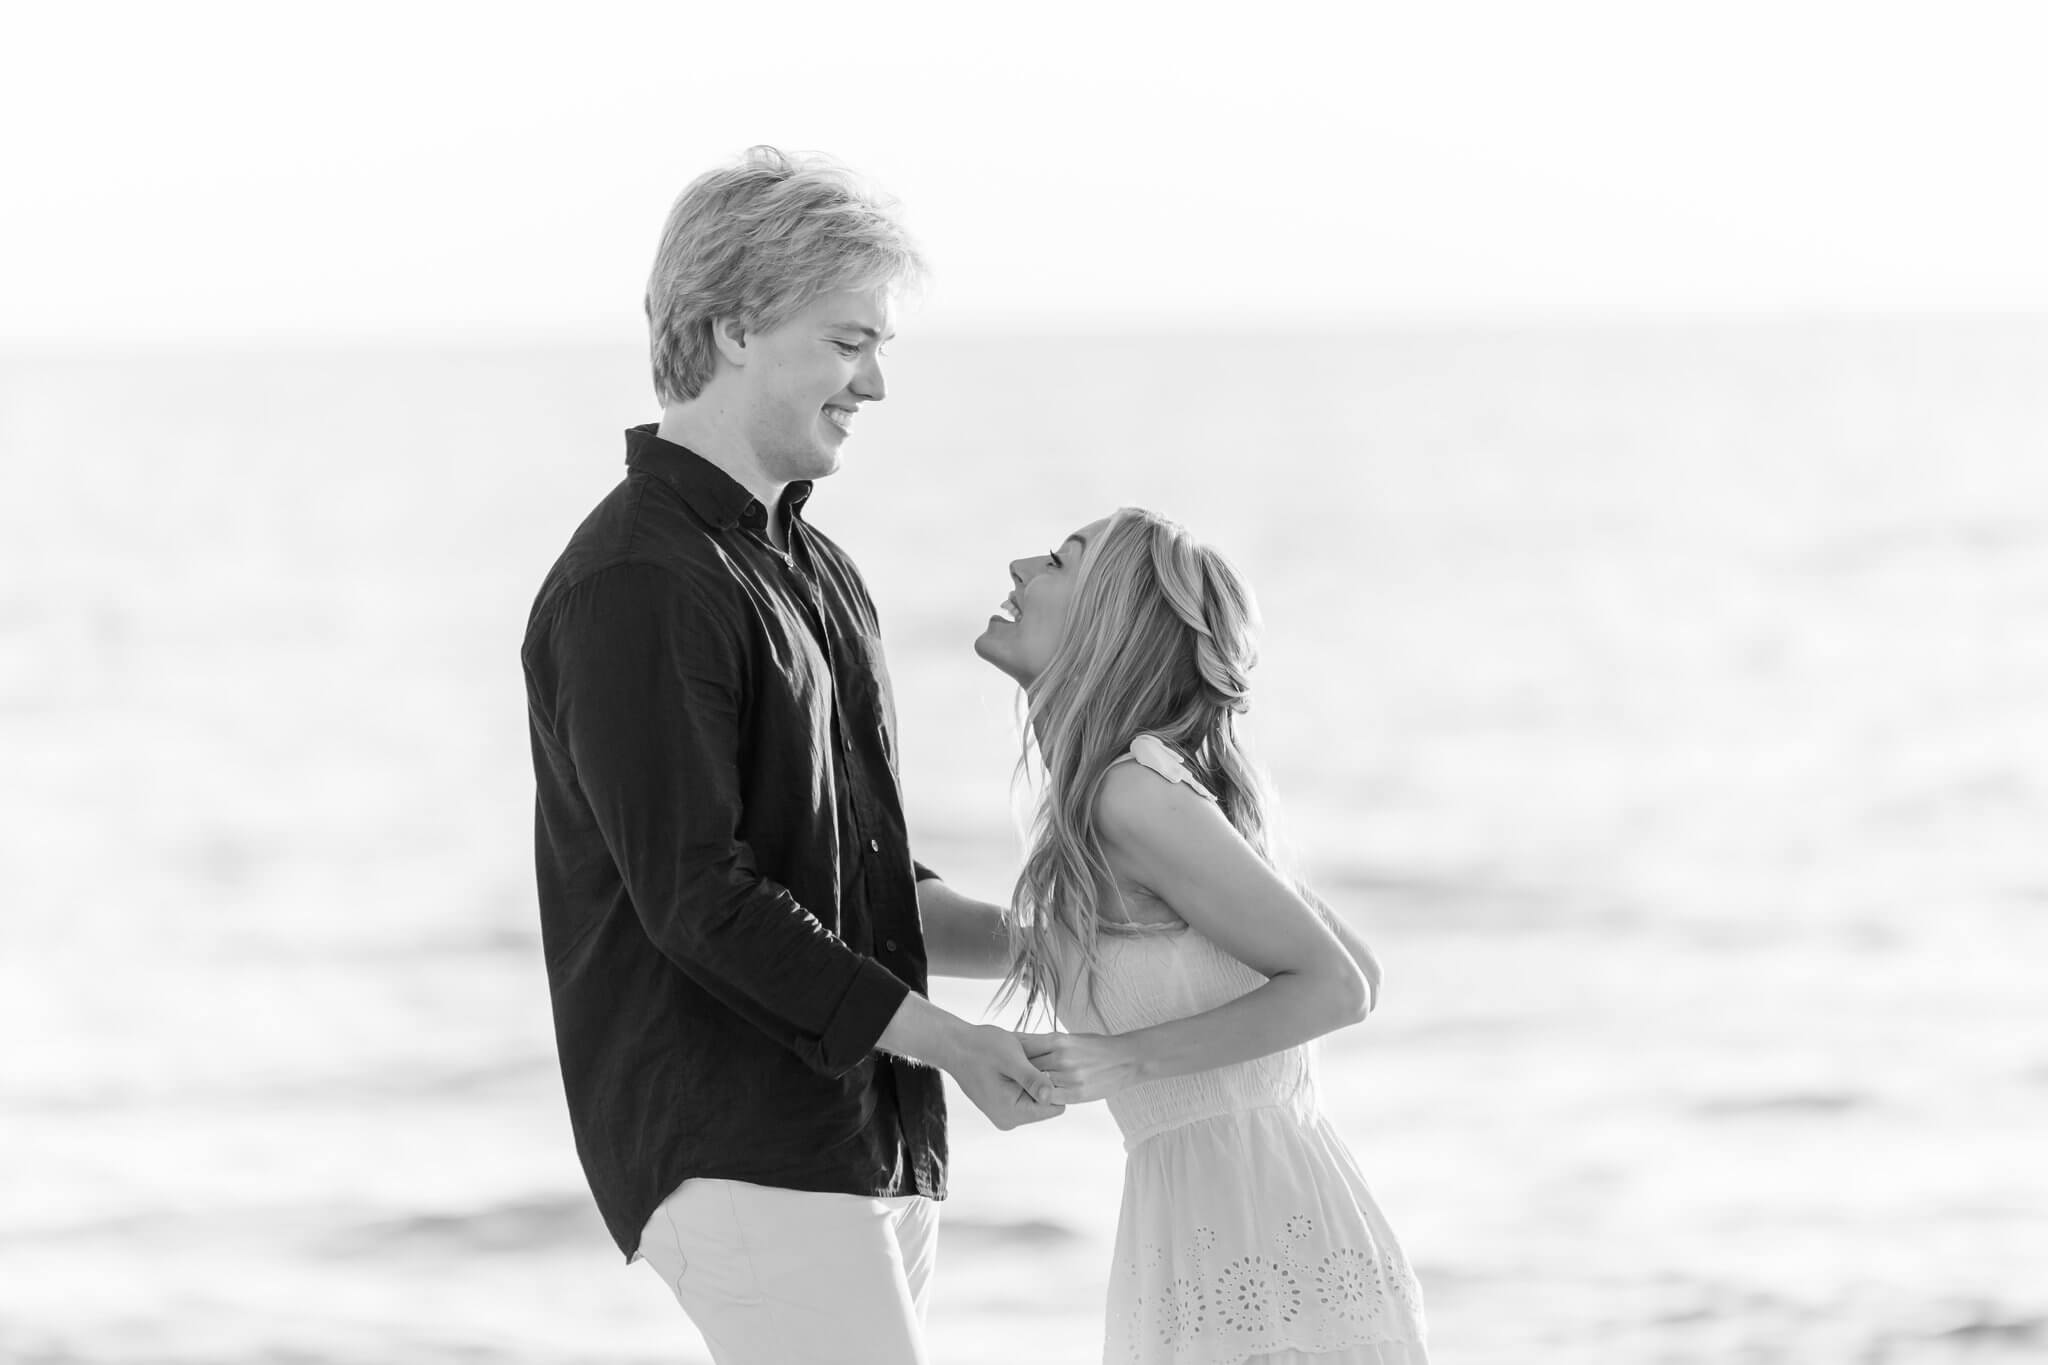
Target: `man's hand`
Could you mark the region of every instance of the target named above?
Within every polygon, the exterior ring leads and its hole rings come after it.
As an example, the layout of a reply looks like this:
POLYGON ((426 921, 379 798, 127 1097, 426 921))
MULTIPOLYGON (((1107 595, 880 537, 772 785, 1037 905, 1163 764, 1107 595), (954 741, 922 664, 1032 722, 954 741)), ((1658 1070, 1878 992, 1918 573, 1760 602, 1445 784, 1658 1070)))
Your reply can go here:
POLYGON ((1004 1131, 1060 1115, 1064 1107, 1055 1097, 1052 1079, 1032 1065, 1016 1035, 999 1027, 970 1025, 914 992, 907 996, 878 1041, 883 1049, 945 1070, 995 1126, 1004 1131))
POLYGON ((1029 1059, 1057 1084, 1052 1098, 1060 1104, 1079 1103, 1108 1098, 1142 1078, 1137 1047, 1129 1035, 1111 1035, 1050 1033, 1015 1035, 1029 1059))
POLYGON ((960 1044, 959 1054, 946 1069, 967 1096, 998 1129, 1006 1131, 1027 1124, 1055 1117, 1063 1112, 1064 1105, 1055 1099, 1054 1081, 1032 1064, 1015 1034, 996 1026, 971 1026, 960 1044))

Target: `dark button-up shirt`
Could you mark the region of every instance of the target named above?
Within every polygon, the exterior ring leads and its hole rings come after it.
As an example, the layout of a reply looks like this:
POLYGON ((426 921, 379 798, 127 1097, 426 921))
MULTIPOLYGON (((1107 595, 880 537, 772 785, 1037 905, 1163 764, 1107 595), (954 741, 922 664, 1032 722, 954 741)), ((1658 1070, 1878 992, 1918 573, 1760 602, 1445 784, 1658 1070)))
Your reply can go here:
POLYGON ((580 526, 538 592, 522 649, 537 788, 536 845, 541 924, 559 1054, 576 1146, 607 1228, 630 1258, 651 1213, 684 1179, 711 1176, 812 1192, 943 1197, 946 1156, 942 1083, 937 1072, 874 1050, 907 991, 928 988, 914 879, 897 779, 894 709, 871 598, 849 557, 801 516, 810 484, 787 488, 788 553, 766 539, 766 510, 736 480, 647 427, 628 431, 628 475, 580 526))

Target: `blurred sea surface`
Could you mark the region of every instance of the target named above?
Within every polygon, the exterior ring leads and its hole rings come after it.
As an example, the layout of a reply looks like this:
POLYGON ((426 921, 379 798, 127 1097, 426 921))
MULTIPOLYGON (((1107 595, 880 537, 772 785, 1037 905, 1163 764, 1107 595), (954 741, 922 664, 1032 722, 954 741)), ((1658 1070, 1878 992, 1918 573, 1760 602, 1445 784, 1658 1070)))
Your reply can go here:
MULTIPOLYGON (((916 851, 964 889, 999 900, 1014 870, 1015 692, 968 650, 1018 558, 1122 503, 1175 514, 1249 572, 1267 623, 1250 731, 1278 781, 1295 861, 1375 941, 1389 972, 1382 1012, 1322 1045, 1325 1096, 1421 1271, 1443 1365, 2048 1360, 2048 441, 2048 322, 2016 320, 1085 337, 917 334, 891 347, 889 400, 869 410, 809 512, 864 565, 883 614, 916 851)), ((503 345, 0 353, 0 1251, 0 1359, 20 1365, 657 1362, 707 1358, 663 1286, 609 1245, 580 1180, 559 1092, 532 896, 528 759, 517 649, 532 591, 569 532, 620 473, 623 427, 655 416, 637 349, 503 345)), ((958 1094, 932 1348, 947 1363, 1094 1360, 1123 1153, 1100 1107, 999 1135, 958 1094)), ((943 982, 938 999, 978 1019, 989 991, 943 982)))

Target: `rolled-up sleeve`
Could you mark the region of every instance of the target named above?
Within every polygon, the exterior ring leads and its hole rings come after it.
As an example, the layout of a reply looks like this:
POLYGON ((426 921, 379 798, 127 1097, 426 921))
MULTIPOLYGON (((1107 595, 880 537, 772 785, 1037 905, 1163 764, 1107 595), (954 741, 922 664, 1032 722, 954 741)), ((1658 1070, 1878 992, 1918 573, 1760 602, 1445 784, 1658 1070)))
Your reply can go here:
POLYGON ((552 724, 640 922, 654 945, 704 987, 741 1006, 816 1072, 838 1076, 867 1057, 910 989, 900 978, 838 937, 782 885, 762 874, 742 830, 741 727, 748 678, 742 619, 737 603, 660 566, 626 563, 603 569, 562 596, 544 641, 555 686, 552 724))

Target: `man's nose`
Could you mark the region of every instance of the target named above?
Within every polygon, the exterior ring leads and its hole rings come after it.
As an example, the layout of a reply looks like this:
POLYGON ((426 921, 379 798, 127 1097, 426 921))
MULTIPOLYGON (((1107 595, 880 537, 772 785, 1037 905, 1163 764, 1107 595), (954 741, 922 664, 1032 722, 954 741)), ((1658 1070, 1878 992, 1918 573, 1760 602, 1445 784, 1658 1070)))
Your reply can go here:
POLYGON ((878 354, 870 352, 849 386, 856 396, 867 402, 882 401, 886 396, 886 386, 878 354))

